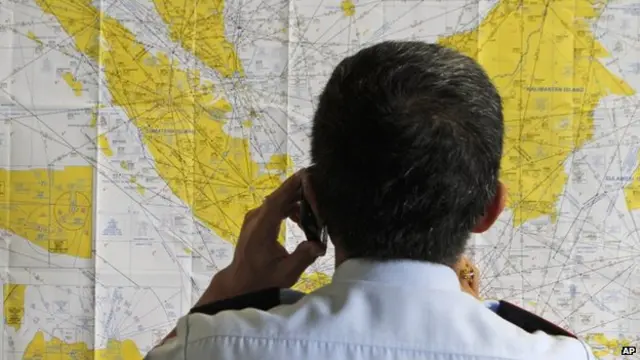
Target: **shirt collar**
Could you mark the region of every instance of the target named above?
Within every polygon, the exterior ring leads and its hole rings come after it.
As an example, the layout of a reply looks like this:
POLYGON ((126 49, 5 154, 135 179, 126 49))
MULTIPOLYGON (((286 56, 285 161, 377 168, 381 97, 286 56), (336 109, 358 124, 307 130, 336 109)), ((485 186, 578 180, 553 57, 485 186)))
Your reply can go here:
POLYGON ((359 259, 348 259, 337 267, 332 278, 332 282, 354 282, 358 281, 382 283, 384 284, 404 286, 419 286, 424 289, 450 290, 456 290, 460 291, 460 283, 454 269, 444 265, 426 262, 409 260, 397 260, 379 261, 359 259))

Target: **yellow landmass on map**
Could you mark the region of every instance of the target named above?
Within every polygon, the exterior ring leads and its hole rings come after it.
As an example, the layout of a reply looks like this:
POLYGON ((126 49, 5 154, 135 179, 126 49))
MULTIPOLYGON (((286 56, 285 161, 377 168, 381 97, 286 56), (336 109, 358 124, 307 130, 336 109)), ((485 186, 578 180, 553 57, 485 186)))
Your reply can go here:
MULTIPOLYGON (((137 177, 133 176, 132 176, 129 181, 131 183, 136 185, 136 190, 140 195, 144 195, 145 193, 145 189, 138 181, 137 177)), ((124 169, 127 170, 127 168, 125 165, 124 169)), ((121 164, 122 166, 122 163, 121 164)))
POLYGON ((612 339, 607 337, 601 333, 597 333, 593 334, 588 334, 585 339, 592 349, 594 355, 599 358, 607 356, 620 356, 622 347, 632 345, 630 341, 625 339, 612 339))
POLYGON ((14 328, 15 332, 19 330, 23 322, 25 310, 25 297, 26 285, 20 284, 4 284, 3 289, 3 299, 4 303, 3 310, 5 322, 8 326, 14 328))
POLYGON ((81 96, 83 87, 82 83, 76 80, 75 76, 69 72, 63 72, 62 77, 69 86, 73 90, 75 95, 77 96, 81 96))
POLYGON ((43 44, 42 41, 38 38, 36 34, 31 31, 28 31, 27 34, 27 38, 35 42, 40 46, 44 45, 43 44))
MULTIPOLYGON (((229 102, 218 94, 211 83, 202 83, 196 71, 183 71, 163 53, 151 54, 137 41, 132 33, 114 19, 99 13, 90 0, 35 0, 43 11, 56 17, 65 31, 72 36, 78 49, 104 68, 106 81, 114 105, 122 107, 141 133, 144 143, 154 158, 157 171, 177 196, 190 206, 196 217, 215 230, 219 235, 233 243, 237 238, 244 215, 247 210, 258 206, 268 194, 280 184, 282 175, 292 166, 288 157, 279 156, 264 160, 267 168, 279 170, 275 172, 261 171, 260 165, 253 160, 247 139, 230 136, 224 130, 225 114, 232 110, 229 102), (102 50, 98 57, 97 44, 102 44, 102 50)), ((284 239, 284 228, 279 239, 284 239)))
POLYGON ((224 5, 224 0, 199 0, 195 1, 173 0, 153 0, 156 9, 165 23, 169 26, 171 40, 179 43, 188 51, 194 54, 206 65, 216 70, 224 77, 229 77, 236 73, 244 77, 244 71, 233 45, 225 38, 224 5))
POLYGON ((0 191, 0 223, 10 231, 26 239, 35 245, 50 252, 83 258, 92 258, 92 188, 93 170, 91 166, 77 166, 58 169, 0 170, 0 180, 5 191, 0 191))
POLYGON ((344 15, 348 17, 354 16, 355 14, 355 6, 352 0, 342 0, 341 4, 341 8, 344 15))
MULTIPOLYGON (((625 199, 628 210, 636 210, 640 209, 640 166, 637 166, 632 175, 632 179, 627 186, 625 186, 624 190, 625 199)), ((638 155, 640 161, 640 151, 638 155)))
POLYGON ((120 341, 116 340, 109 340, 107 344, 106 348, 93 350, 83 342, 66 343, 60 339, 54 337, 49 340, 46 340, 43 332, 38 331, 26 348, 22 360, 111 360, 143 360, 142 355, 133 341, 129 340, 120 341))
POLYGON ((323 273, 317 272, 309 274, 303 274, 300 279, 292 288, 293 290, 302 291, 300 292, 308 293, 328 284, 331 282, 331 276, 323 273))
POLYGON ((594 37, 590 25, 598 16, 595 2, 588 0, 533 0, 525 2, 517 0, 501 0, 491 11, 476 29, 439 39, 440 44, 454 48, 478 60, 484 67, 503 97, 505 120, 505 139, 501 178, 509 190, 508 205, 514 212, 514 225, 518 226, 528 220, 547 215, 554 219, 556 215, 555 205, 568 179, 563 164, 571 153, 593 138, 593 112, 602 98, 611 95, 628 96, 636 93, 626 82, 608 71, 599 59, 609 57, 608 53, 594 37))
MULTIPOLYGON (((640 165, 635 168, 635 169, 629 183, 625 186, 624 190, 625 199, 628 210, 636 210, 640 209, 640 165)), ((638 163, 640 164, 640 151, 638 154, 638 163)))
POLYGON ((105 107, 105 105, 103 104, 98 104, 91 112, 90 124, 88 125, 92 128, 96 128, 97 127, 98 117, 100 109, 105 107))
POLYGON ((107 138, 105 134, 100 134, 98 137, 98 148, 106 155, 104 156, 110 157, 114 155, 113 151, 107 138))

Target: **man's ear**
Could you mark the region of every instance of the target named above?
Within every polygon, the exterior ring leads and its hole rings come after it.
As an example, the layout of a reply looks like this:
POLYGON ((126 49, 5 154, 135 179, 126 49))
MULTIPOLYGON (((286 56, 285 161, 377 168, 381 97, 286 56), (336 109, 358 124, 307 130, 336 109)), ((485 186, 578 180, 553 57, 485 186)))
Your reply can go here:
POLYGON ((485 213, 478 221, 476 225, 472 231, 474 233, 482 233, 488 230, 495 222, 504 209, 506 201, 507 192, 506 188, 502 182, 498 182, 497 190, 494 198, 486 208, 485 213))

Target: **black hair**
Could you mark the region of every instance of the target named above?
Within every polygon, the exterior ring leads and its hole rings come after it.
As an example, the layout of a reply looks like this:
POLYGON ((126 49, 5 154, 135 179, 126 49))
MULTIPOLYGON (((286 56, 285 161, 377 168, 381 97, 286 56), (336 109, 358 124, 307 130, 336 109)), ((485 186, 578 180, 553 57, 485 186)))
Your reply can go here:
POLYGON ((380 260, 411 259, 453 265, 464 250, 472 229, 496 194, 504 134, 501 98, 484 70, 471 58, 441 45, 410 41, 387 41, 363 49, 339 63, 322 92, 313 121, 311 155, 314 166, 310 181, 316 193, 319 214, 326 224, 332 239, 337 239, 349 258, 367 258, 380 260))

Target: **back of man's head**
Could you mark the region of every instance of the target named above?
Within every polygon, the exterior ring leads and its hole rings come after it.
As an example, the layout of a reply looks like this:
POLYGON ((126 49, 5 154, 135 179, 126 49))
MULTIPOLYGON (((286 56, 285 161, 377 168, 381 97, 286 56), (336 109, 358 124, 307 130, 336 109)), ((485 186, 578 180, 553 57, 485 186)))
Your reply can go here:
POLYGON ((314 167, 311 180, 318 204, 318 211, 332 236, 349 258, 368 258, 380 260, 407 259, 428 261, 452 265, 463 251, 472 229, 496 194, 504 131, 501 99, 487 75, 475 61, 461 54, 438 45, 419 42, 384 42, 364 49, 341 62, 334 71, 321 96, 313 125, 311 152, 314 167))

